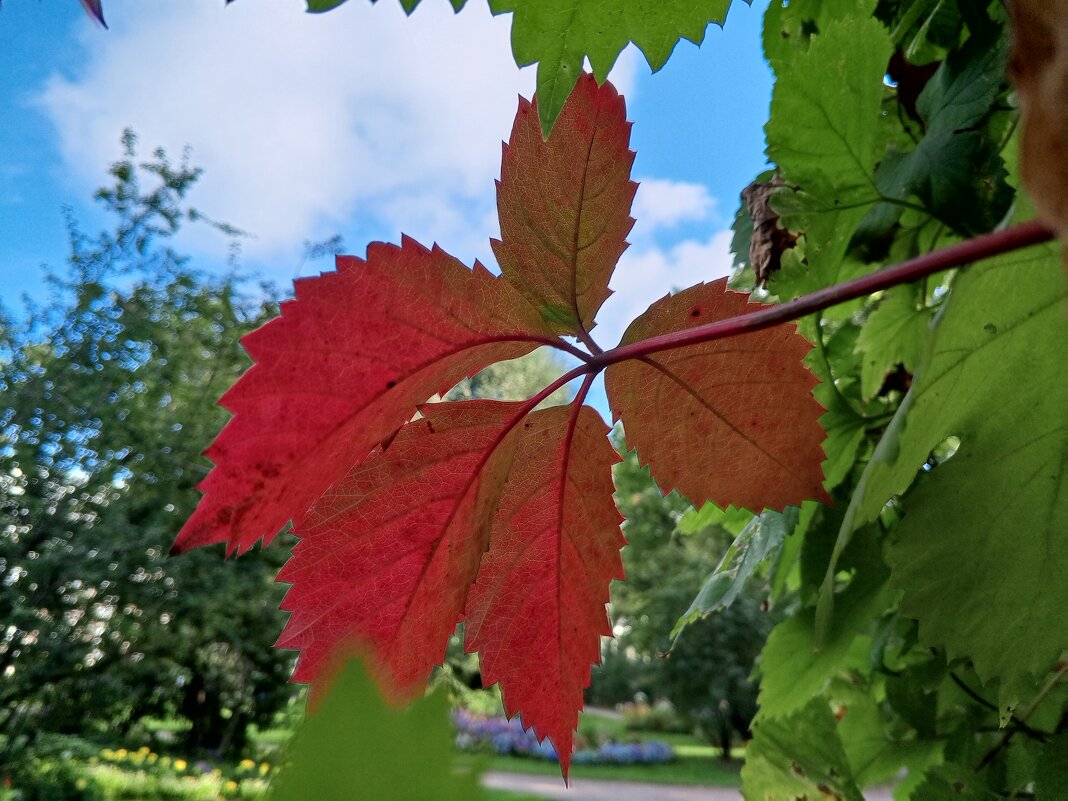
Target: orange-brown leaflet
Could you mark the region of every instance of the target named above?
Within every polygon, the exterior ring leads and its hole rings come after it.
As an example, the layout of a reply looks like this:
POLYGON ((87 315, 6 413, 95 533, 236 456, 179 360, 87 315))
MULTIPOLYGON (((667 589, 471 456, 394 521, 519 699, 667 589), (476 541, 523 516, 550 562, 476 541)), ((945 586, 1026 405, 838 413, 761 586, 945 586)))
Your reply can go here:
MULTIPOLYGON (((723 507, 734 505, 760 512, 764 507, 778 509, 810 499, 827 500, 820 469, 824 433, 818 421, 823 409, 810 393, 818 381, 801 362, 811 347, 789 322, 769 329, 663 351, 610 365, 606 372, 606 388, 614 416, 622 420, 627 438, 665 493, 676 488, 698 506, 709 500, 723 507)), ((728 291, 725 279, 708 284, 700 284, 654 303, 625 333, 622 346, 669 332, 675 332, 758 309, 745 295, 728 291)))

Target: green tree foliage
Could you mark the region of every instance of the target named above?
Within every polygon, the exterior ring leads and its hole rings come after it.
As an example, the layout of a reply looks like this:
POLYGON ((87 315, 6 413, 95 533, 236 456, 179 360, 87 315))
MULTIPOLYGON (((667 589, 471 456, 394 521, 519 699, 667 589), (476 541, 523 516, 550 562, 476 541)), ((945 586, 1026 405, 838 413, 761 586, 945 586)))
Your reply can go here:
MULTIPOLYGON (((471 377, 463 380, 447 394, 446 400, 468 400, 476 398, 507 401, 524 400, 562 375, 564 368, 549 349, 542 348, 517 359, 493 364, 471 377)), ((546 398, 546 404, 557 404, 565 402, 568 396, 568 389, 564 387, 546 398)))
POLYGON ((619 637, 610 644, 605 666, 595 671, 592 693, 604 695, 602 702, 626 701, 637 691, 670 700, 683 717, 729 755, 731 744, 750 737, 750 724, 756 711, 756 685, 750 674, 773 622, 762 606, 763 588, 751 586, 723 613, 698 620, 673 642, 671 630, 729 544, 733 534, 726 526, 737 526, 745 515, 724 516, 708 526, 696 519, 691 505, 676 492, 664 497, 646 470, 639 467, 635 452, 630 451, 616 469, 617 504, 627 520, 624 529, 629 546, 623 551, 627 580, 614 586, 612 610, 619 637), (681 530, 678 525, 681 518, 689 521, 681 530))
POLYGON ((193 271, 167 242, 184 221, 201 217, 183 199, 200 174, 186 163, 172 164, 161 151, 139 165, 133 135, 126 135, 124 157, 110 168, 113 183, 96 194, 115 226, 92 239, 71 222, 70 269, 52 277, 53 299, 0 331, 0 671, 0 763, 10 759, 45 731, 83 734, 122 731, 144 714, 181 715, 192 721, 186 746, 230 753, 241 748, 246 723, 266 721, 293 693, 286 683, 292 657, 270 647, 283 622, 277 607, 282 591, 272 581, 283 554, 259 554, 228 564, 214 551, 168 561, 167 548, 198 499, 195 486, 209 468, 200 454, 226 415, 213 402, 248 364, 237 339, 272 311, 271 305, 242 295, 234 279, 210 279, 193 271))

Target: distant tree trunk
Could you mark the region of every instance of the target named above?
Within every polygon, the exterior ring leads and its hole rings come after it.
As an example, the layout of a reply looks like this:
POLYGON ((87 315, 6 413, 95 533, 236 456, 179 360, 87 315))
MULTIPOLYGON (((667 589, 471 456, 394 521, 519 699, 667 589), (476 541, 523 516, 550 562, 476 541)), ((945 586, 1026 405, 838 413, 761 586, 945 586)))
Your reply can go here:
POLYGON ((731 760, 732 733, 732 728, 726 717, 721 716, 719 720, 719 745, 721 749, 724 760, 731 760))

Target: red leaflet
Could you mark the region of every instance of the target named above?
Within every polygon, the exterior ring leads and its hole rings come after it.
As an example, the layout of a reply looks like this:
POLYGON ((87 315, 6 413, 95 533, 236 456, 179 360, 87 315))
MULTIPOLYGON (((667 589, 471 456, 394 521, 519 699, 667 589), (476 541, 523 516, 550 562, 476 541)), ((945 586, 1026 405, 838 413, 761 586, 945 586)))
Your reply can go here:
MULTIPOLYGON (((679 348, 609 366, 605 378, 607 394, 616 419, 622 419, 627 438, 665 493, 676 488, 698 507, 709 499, 723 508, 731 504, 758 512, 765 507, 780 510, 787 505, 798 505, 805 499, 829 500, 822 487, 823 431, 818 419, 824 410, 810 394, 818 381, 801 362, 811 347, 790 322, 773 328, 679 348)), ((708 284, 700 284, 658 301, 630 325, 623 338, 622 345, 746 313, 761 308, 741 294, 728 291, 725 278, 708 284)))
POLYGON ((614 505, 611 466, 620 460, 607 438, 608 429, 594 410, 575 404, 532 412, 519 429, 512 469, 493 527, 491 547, 467 602, 466 649, 479 652, 484 684, 499 682, 508 716, 521 712, 524 724, 533 727, 539 737, 551 737, 566 778, 572 747, 572 738, 592 666, 600 661, 600 637, 612 634, 606 610, 611 579, 623 579, 621 518, 614 505))
POLYGON ((502 176, 496 187, 502 240, 491 243, 503 272, 562 334, 583 334, 593 328, 595 314, 609 294, 608 283, 615 265, 627 245, 625 238, 635 221, 628 215, 637 185, 629 179, 634 153, 629 150, 630 125, 625 118, 625 103, 609 83, 599 88, 591 75, 582 75, 564 107, 547 142, 542 139, 536 100, 531 104, 521 99, 509 143, 503 147, 502 176))
MULTIPOLYGON (((243 340, 255 364, 221 400, 235 415, 206 453, 216 465, 201 486, 206 494, 175 542, 175 551, 219 541, 240 552, 294 520, 300 541, 279 578, 292 584, 283 605, 292 614, 277 644, 301 650, 295 679, 317 682, 342 646, 352 643, 371 651, 380 678, 395 699, 412 696, 443 657, 448 637, 463 617, 468 648, 479 652, 485 683, 500 682, 507 710, 555 744, 566 776, 584 688, 610 628, 605 609, 611 580, 622 577, 620 519, 613 502, 611 468, 618 458, 595 411, 581 405, 594 375, 604 368, 612 407, 664 489, 677 486, 693 500, 763 509, 822 497, 820 407, 809 394, 817 380, 801 365, 809 344, 789 325, 626 360, 628 354, 600 349, 588 334, 631 225, 630 137, 621 97, 583 76, 547 142, 542 141, 535 107, 522 101, 497 187, 503 239, 493 244, 505 275, 499 278, 405 238, 400 247, 372 244, 365 259, 339 258, 337 272, 297 282, 296 299, 283 305, 281 316, 243 340), (584 363, 524 403, 471 402, 419 405, 491 363, 523 355, 545 343, 579 356, 584 363), (556 388, 577 377, 586 377, 574 404, 534 411, 556 388), (594 355, 582 352, 555 334, 576 334, 594 355)), ((628 331, 624 344, 756 309, 717 281, 656 302, 628 331)))
POLYGON ((293 612, 277 645, 302 651, 294 678, 306 682, 318 677, 336 646, 354 638, 370 644, 394 695, 403 698, 420 692, 433 667, 441 663, 448 639, 462 615, 469 585, 473 582, 490 537, 490 526, 508 475, 513 445, 505 439, 507 423, 517 420, 523 404, 488 401, 430 404, 422 408, 423 418, 403 426, 386 450, 375 453, 328 490, 295 526, 302 537, 277 579, 292 583, 282 607, 293 612))
POLYGON ((407 237, 400 248, 376 243, 369 247, 366 261, 351 257, 338 258, 338 272, 296 281, 296 299, 282 305, 282 315, 242 340, 255 364, 220 401, 235 415, 206 453, 216 465, 200 486, 205 496, 177 538, 175 552, 224 540, 232 552, 246 550, 262 537, 268 542, 292 519, 303 514, 319 496, 415 413, 416 405, 492 363, 528 353, 552 334, 533 308, 506 282, 477 265, 473 271, 439 249, 428 250, 407 237))

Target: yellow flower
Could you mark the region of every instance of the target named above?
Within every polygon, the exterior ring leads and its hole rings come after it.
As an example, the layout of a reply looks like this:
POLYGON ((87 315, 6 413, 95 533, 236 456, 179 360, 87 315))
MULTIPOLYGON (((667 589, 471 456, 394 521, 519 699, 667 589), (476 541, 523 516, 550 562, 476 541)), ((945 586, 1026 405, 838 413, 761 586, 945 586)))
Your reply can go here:
POLYGON ((184 771, 187 767, 187 762, 183 759, 176 759, 173 764, 175 769, 180 771, 184 771))
POLYGON ((244 758, 239 764, 240 767, 246 769, 251 769, 255 767, 256 763, 252 760, 248 758, 244 758))
POLYGON ((138 749, 138 753, 145 754, 149 754, 151 749, 147 746, 142 746, 142 747, 138 749))
POLYGON ((157 754, 151 751, 148 755, 148 760, 150 764, 156 763, 159 758, 157 754))
POLYGON ((270 769, 270 765, 266 762, 262 762, 259 767, 259 772, 261 776, 266 775, 270 769))
POLYGON ((166 767, 171 764, 171 760, 169 756, 162 756, 159 761, 160 765, 166 767))
POLYGON ((121 760, 126 758, 129 752, 124 748, 119 748, 115 753, 116 757, 121 760))
POLYGON ((101 754, 104 758, 109 760, 113 760, 116 756, 115 751, 106 748, 101 750, 101 754))
POLYGON ((230 780, 226 782, 225 786, 228 791, 233 792, 238 789, 238 785, 236 781, 230 780))

